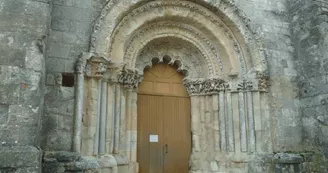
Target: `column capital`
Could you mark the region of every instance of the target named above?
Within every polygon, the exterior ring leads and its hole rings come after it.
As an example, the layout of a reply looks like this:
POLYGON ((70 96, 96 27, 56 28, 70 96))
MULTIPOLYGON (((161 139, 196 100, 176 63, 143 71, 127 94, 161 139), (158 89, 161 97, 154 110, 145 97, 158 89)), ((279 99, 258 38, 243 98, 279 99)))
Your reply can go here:
POLYGON ((139 84, 142 80, 143 79, 143 75, 141 75, 137 69, 129 69, 124 66, 118 75, 118 83, 120 84, 125 88, 136 90, 137 89, 139 84))
POLYGON ((184 79, 184 84, 190 96, 201 95, 210 95, 217 94, 221 91, 224 91, 229 88, 229 84, 224 80, 220 78, 201 78, 199 79, 184 79))
POLYGON ((79 74, 83 74, 88 77, 102 77, 107 70, 107 68, 108 64, 112 61, 110 59, 99 56, 95 53, 93 53, 85 52, 81 54, 77 61, 76 66, 76 72, 79 74))

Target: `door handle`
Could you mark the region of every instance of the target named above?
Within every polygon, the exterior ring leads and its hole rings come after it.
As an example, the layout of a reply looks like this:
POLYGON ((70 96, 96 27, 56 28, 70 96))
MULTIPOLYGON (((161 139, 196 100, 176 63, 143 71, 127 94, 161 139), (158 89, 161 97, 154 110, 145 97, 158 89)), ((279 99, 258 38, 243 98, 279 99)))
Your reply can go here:
POLYGON ((165 154, 169 153, 168 152, 168 144, 165 144, 165 154))

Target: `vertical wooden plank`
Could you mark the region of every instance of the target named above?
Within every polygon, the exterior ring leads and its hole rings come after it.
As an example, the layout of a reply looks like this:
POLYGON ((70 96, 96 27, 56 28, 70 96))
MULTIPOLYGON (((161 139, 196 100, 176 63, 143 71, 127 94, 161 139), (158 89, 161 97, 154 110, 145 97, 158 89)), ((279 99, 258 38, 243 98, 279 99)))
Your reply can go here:
POLYGON ((176 118, 176 110, 175 105, 179 103, 175 100, 170 97, 164 96, 164 106, 165 110, 164 117, 165 115, 164 122, 164 130, 165 128, 164 134, 165 136, 163 145, 164 153, 164 165, 163 163, 164 169, 164 173, 174 172, 174 167, 173 167, 175 159, 175 155, 181 154, 177 151, 176 145, 177 141, 175 141, 177 133, 178 133, 176 128, 175 127, 177 122, 176 118), (178 153, 174 153, 177 152, 178 152, 178 153))
POLYGON ((165 118, 164 117, 165 140, 164 149, 165 153, 164 172, 167 173, 184 172, 188 172, 188 163, 191 150, 190 143, 191 139, 190 126, 190 98, 164 96, 165 118))
POLYGON ((149 172, 149 131, 149 123, 148 119, 149 120, 148 116, 149 116, 151 111, 148 106, 153 106, 150 104, 152 104, 150 100, 150 96, 142 95, 138 95, 138 118, 140 125, 138 125, 138 129, 137 131, 138 135, 137 146, 137 159, 139 163, 139 172, 149 172))

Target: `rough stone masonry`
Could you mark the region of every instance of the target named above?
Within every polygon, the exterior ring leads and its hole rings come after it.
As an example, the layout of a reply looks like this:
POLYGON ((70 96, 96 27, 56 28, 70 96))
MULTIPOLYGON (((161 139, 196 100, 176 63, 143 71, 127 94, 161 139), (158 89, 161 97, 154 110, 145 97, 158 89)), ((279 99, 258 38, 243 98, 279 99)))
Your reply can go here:
POLYGON ((328 0, 322 0, 0 0, 0 173, 69 173, 73 172, 126 173, 137 173, 139 169, 137 157, 137 116, 138 87, 143 78, 143 71, 157 63, 166 63, 174 66, 185 75, 184 84, 188 91, 191 101, 191 118, 192 150, 189 161, 189 172, 195 173, 328 173, 328 0))

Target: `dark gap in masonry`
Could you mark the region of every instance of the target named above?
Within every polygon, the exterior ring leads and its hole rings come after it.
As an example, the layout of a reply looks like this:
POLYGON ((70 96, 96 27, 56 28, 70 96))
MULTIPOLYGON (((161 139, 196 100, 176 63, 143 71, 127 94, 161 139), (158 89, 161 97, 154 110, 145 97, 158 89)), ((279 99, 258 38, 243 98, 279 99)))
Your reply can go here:
POLYGON ((75 83, 75 81, 74 74, 72 73, 62 73, 62 86, 67 87, 73 87, 75 83))

